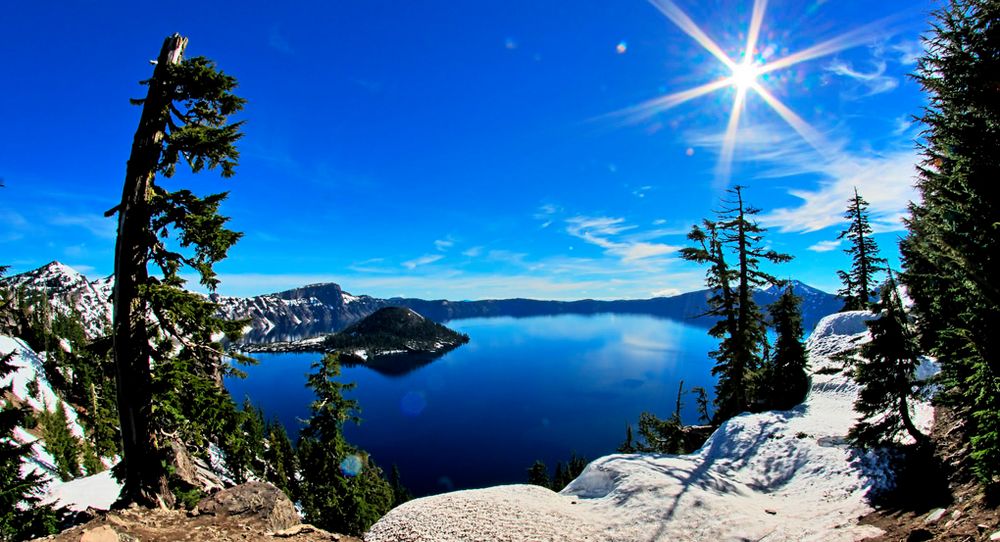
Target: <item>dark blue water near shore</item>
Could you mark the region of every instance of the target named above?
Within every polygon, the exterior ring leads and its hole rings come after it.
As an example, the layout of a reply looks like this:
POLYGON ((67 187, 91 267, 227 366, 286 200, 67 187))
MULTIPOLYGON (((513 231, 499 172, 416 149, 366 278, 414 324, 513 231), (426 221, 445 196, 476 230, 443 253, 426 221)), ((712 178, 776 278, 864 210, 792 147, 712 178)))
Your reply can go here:
MULTIPOLYGON (((403 376, 387 376, 363 367, 344 367, 341 380, 358 384, 349 396, 361 402, 363 424, 344 428, 349 441, 369 451, 384 470, 398 464, 405 484, 417 495, 525 481, 527 468, 538 458, 553 468, 557 461, 566 461, 574 451, 591 459, 613 452, 624 438, 626 422, 635 423, 641 411, 650 410, 663 418, 672 411, 679 381, 684 379, 685 389, 701 385, 710 391, 714 385, 708 353, 716 344, 703 327, 647 316, 605 314, 601 315, 471 319, 448 322, 449 326, 470 336, 471 342, 403 376)), ((320 354, 259 354, 260 365, 249 368, 246 380, 227 380, 226 384, 237 402, 247 395, 270 416, 280 418, 295 439, 313 395, 304 385, 307 371, 320 354)), ((698 421, 693 397, 688 396, 682 415, 686 423, 698 421)))

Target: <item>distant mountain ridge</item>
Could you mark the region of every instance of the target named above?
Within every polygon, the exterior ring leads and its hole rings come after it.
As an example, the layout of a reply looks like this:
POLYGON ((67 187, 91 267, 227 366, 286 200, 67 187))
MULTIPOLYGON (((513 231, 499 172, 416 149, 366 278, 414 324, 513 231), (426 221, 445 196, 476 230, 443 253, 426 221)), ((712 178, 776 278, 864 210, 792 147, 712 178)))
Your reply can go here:
MULTIPOLYGON (((467 301, 427 300, 415 298, 377 298, 365 295, 352 295, 334 283, 319 283, 274 293, 249 297, 211 296, 219 305, 221 314, 229 319, 250 319, 244 342, 254 343, 296 340, 341 330, 384 307, 406 307, 436 322, 478 317, 520 317, 571 314, 583 315, 605 313, 641 314, 690 321, 693 325, 710 326, 713 319, 698 317, 706 312, 710 291, 702 290, 672 296, 638 300, 597 300, 561 301, 514 299, 467 301)), ((101 335, 110 322, 113 281, 111 277, 91 281, 70 267, 58 262, 52 262, 35 270, 9 277, 4 282, 11 286, 41 290, 47 293, 54 306, 75 309, 83 316, 88 334, 101 335)), ((793 291, 803 299, 802 311, 805 329, 809 329, 824 316, 840 311, 843 302, 836 296, 793 280, 793 291)), ((780 290, 772 287, 754 292, 755 300, 763 307, 778 298, 780 290)))

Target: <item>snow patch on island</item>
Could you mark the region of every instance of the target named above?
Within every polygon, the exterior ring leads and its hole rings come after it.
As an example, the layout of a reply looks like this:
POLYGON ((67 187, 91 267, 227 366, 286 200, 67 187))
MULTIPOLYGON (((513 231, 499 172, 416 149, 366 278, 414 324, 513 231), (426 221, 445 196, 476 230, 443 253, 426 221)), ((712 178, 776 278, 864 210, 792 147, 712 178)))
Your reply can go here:
MULTIPOLYGON (((580 476, 558 494, 536 486, 515 485, 454 492, 410 501, 391 511, 365 534, 366 542, 396 541, 523 540, 685 540, 852 541, 879 534, 878 528, 858 524, 858 518, 872 510, 866 499, 869 492, 891 484, 887 465, 879 454, 861 452, 848 446, 845 437, 857 416, 852 407, 859 387, 843 370, 833 374, 813 374, 811 391, 804 402, 791 410, 739 415, 721 425, 698 452, 684 456, 625 454, 608 455, 591 462, 580 476)), ((864 322, 874 316, 861 311, 828 315, 817 326, 808 343, 813 368, 835 365, 830 356, 868 340, 864 322)), ((933 413, 928 405, 917 405, 915 422, 927 429, 933 413)))

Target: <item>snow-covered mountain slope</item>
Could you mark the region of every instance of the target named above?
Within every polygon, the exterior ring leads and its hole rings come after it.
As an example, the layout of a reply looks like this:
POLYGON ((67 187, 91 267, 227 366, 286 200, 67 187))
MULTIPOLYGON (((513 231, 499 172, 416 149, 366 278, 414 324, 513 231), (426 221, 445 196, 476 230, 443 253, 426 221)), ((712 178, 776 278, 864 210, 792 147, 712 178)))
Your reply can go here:
POLYGON ((4 282, 13 289, 25 289, 45 292, 53 309, 66 314, 72 310, 78 311, 81 316, 85 331, 90 338, 105 335, 111 320, 112 310, 111 298, 113 286, 112 277, 90 281, 83 275, 67 265, 54 261, 35 270, 12 276, 4 282))
MULTIPOLYGON (((580 476, 558 494, 536 486, 514 485, 449 493, 410 501, 390 512, 370 529, 364 538, 368 542, 491 540, 641 541, 680 540, 854 541, 878 533, 878 529, 858 524, 857 519, 871 510, 865 499, 870 490, 888 483, 888 469, 877 455, 858 452, 845 445, 844 437, 856 418, 853 406, 858 386, 842 372, 835 374, 813 374, 811 391, 804 403, 788 411, 740 415, 721 425, 698 452, 684 456, 619 454, 602 457, 589 464, 580 476)), ((866 338, 864 321, 872 316, 862 311, 831 315, 822 320, 809 340, 813 368, 832 366, 831 356, 866 338)), ((917 405, 915 419, 925 430, 933 419, 929 405, 917 405)))
MULTIPOLYGON (((88 506, 107 509, 117 496, 120 487, 107 471, 90 477, 67 481, 59 480, 54 458, 45 450, 43 441, 22 427, 17 427, 14 436, 20 443, 33 443, 32 459, 22 466, 22 473, 39 472, 48 480, 43 502, 56 502, 76 510, 83 510, 88 506)), ((0 379, 0 387, 11 386, 12 397, 0 398, 1 402, 14 401, 20 405, 25 405, 36 411, 46 410, 51 411, 59 405, 59 398, 46 377, 41 356, 35 352, 21 339, 0 335, 0 356, 14 352, 11 362, 15 369, 12 373, 0 379), (37 382, 37 392, 33 394, 30 389, 37 382)), ((63 403, 71 433, 78 438, 84 438, 84 431, 78 420, 78 414, 71 404, 63 403)), ((105 466, 110 466, 113 460, 105 460, 105 466)))

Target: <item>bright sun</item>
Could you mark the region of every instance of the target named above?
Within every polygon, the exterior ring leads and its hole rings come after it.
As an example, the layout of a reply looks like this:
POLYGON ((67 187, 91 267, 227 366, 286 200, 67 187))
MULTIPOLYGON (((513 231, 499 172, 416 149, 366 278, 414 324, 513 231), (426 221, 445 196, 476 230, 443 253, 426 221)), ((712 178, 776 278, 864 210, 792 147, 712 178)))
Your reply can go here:
POLYGON ((732 68, 732 84, 739 90, 744 91, 754 86, 759 73, 757 66, 749 63, 736 64, 732 68))
POLYGON ((715 42, 672 0, 647 0, 663 14, 731 71, 730 75, 695 87, 659 97, 621 111, 634 121, 641 120, 704 95, 730 87, 737 89, 722 142, 716 174, 718 182, 726 183, 729 179, 741 114, 749 94, 757 95, 766 103, 805 140, 822 155, 829 144, 823 136, 771 93, 760 78, 765 75, 807 61, 870 42, 883 26, 881 21, 863 26, 778 59, 766 62, 758 55, 757 46, 768 0, 754 0, 746 41, 742 49, 741 62, 737 63, 715 42))

